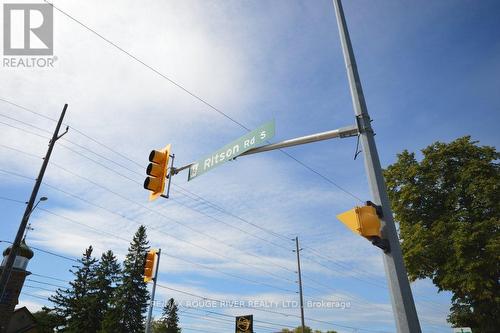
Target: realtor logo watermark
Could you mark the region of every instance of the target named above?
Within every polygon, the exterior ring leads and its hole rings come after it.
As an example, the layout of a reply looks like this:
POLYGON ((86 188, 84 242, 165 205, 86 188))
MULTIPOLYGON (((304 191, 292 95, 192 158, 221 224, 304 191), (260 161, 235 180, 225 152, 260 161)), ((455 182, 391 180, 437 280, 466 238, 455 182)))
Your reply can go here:
POLYGON ((57 58, 53 54, 54 48, 53 31, 53 7, 49 4, 3 4, 3 41, 4 57, 2 63, 4 67, 30 67, 34 68, 53 67, 54 62, 57 58))

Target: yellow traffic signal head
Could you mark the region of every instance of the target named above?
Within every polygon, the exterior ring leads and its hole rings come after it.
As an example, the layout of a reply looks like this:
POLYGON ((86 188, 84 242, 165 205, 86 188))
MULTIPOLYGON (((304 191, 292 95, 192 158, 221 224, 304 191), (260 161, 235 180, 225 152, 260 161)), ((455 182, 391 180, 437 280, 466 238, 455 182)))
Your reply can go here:
POLYGON ((149 159, 150 163, 145 171, 148 175, 144 182, 144 188, 151 191, 149 199, 151 201, 156 199, 163 194, 165 187, 168 165, 170 154, 171 148, 170 144, 161 150, 154 150, 150 152, 149 159))
POLYGON ((144 280, 145 282, 149 282, 153 280, 154 276, 153 270, 154 268, 157 255, 157 250, 151 250, 146 253, 144 265, 144 280))
POLYGON ((377 215, 376 208, 367 204, 366 206, 358 207, 337 215, 337 218, 343 223, 352 231, 364 237, 381 237, 381 224, 379 216, 377 215))

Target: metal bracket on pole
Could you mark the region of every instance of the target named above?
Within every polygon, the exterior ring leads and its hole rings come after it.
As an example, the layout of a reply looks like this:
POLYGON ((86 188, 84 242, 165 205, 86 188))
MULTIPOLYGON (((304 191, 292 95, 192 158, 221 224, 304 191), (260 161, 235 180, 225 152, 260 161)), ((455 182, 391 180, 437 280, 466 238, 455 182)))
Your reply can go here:
POLYGON ((69 130, 69 126, 66 126, 65 132, 64 132, 57 137, 56 140, 56 141, 58 140, 66 134, 67 134, 69 130))
POLYGON ((171 158, 171 163, 168 174, 167 175, 168 182, 167 187, 167 191, 166 195, 162 194, 161 197, 168 199, 169 197, 169 193, 171 184, 172 176, 176 174, 175 170, 176 170, 173 165, 174 164, 175 154, 173 154, 168 156, 172 157, 171 158))
POLYGON ((386 254, 391 252, 390 244, 388 240, 387 239, 383 239, 379 237, 370 237, 369 239, 373 245, 383 250, 386 254))
POLYGON ((383 213, 382 206, 374 204, 374 203, 370 201, 366 201, 366 205, 369 206, 374 207, 376 211, 378 217, 383 218, 383 213))
POLYGON ((172 167, 172 172, 170 172, 174 175, 178 174, 179 172, 184 170, 192 166, 194 164, 192 163, 185 165, 179 168, 172 167))
POLYGON ((372 120, 371 119, 368 115, 362 115, 356 115, 355 117, 358 130, 359 133, 364 133, 369 132, 374 133, 372 128, 371 125, 372 120))

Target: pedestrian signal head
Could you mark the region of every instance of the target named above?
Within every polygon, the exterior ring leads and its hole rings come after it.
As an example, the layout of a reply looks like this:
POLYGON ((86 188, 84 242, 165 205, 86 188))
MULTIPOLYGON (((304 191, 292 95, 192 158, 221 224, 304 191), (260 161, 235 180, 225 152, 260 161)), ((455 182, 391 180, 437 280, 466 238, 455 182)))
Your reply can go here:
POLYGON ((148 176, 144 182, 144 189, 151 191, 149 199, 151 201, 156 199, 164 193, 169 159, 170 157, 171 146, 169 143, 164 149, 151 151, 149 158, 150 164, 146 167, 146 172, 148 176))
POLYGON ((376 208, 370 205, 365 205, 367 206, 358 207, 337 215, 337 218, 343 223, 352 231, 362 236, 367 238, 374 237, 381 237, 381 224, 379 216, 377 214, 376 208))

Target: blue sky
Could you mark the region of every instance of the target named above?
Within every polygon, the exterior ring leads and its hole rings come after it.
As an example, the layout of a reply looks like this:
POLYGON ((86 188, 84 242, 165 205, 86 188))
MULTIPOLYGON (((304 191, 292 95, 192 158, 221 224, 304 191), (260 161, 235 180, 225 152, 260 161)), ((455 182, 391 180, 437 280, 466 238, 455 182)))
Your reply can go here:
MULTIPOLYGON (((358 203, 355 199, 278 151, 238 159, 187 183, 187 173, 176 176, 171 199, 149 203, 141 185, 149 151, 171 142, 179 164, 192 162, 244 134, 246 131, 61 14, 55 11, 55 67, 50 69, 1 68, 0 97, 55 119, 64 103, 69 104, 66 122, 73 128, 57 145, 39 194, 50 197, 31 217, 34 229, 27 238, 30 245, 77 259, 87 245, 93 244, 97 255, 110 248, 122 258, 139 222, 148 225, 151 245, 166 251, 159 268, 161 285, 221 300, 296 300, 295 261, 292 238, 298 235, 303 246, 304 289, 307 298, 350 301, 350 308, 306 309, 307 324, 317 329, 353 332, 351 328, 395 332, 380 252, 368 242, 348 232, 334 216, 358 203), (79 131, 131 158, 126 160, 83 135, 79 131), (219 210, 185 190, 225 209, 219 210), (277 232, 279 238, 249 223, 277 232), (127 168, 116 166, 101 156, 115 160, 127 168), (181 260, 208 265, 217 272, 181 260), (268 285, 250 283, 242 277, 268 285)), ((328 1, 232 1, 177 1, 109 2, 81 1, 55 2, 59 7, 250 129, 275 118, 276 141, 354 124, 354 119, 332 2, 328 1)), ((382 164, 389 165, 404 148, 414 152, 437 140, 448 142, 466 134, 486 145, 498 146, 500 66, 499 5, 496 1, 385 1, 345 0, 344 7, 382 164)), ((290 154, 361 199, 370 199, 362 158, 354 160, 355 138, 316 143, 288 149, 290 154)), ((42 157, 48 141, 0 123, 0 169, 35 179, 42 160, 12 151, 12 147, 42 157)), ((412 284, 424 332, 449 332, 445 320, 450 294, 438 293, 428 280, 412 284)), ((55 123, 0 100, 0 121, 47 136, 42 132, 5 116, 51 131, 55 123)), ((70 280, 71 261, 37 251, 28 268, 34 273, 70 280)), ((0 197, 27 201, 34 181, 0 171, 0 197)), ((12 241, 25 206, 0 199, 0 239, 12 241)), ((205 311, 183 309, 182 326, 214 332, 231 331, 231 323, 215 323, 205 311)), ((214 311, 233 315, 253 313, 256 319, 297 327, 299 319, 256 310, 219 308, 214 311)), ((166 289, 158 289, 158 300, 172 297, 186 302, 195 298, 166 289)), ((25 294, 19 303, 35 310, 47 301, 25 294)), ((22 291, 44 298, 49 292, 34 287, 22 291)), ((297 308, 278 308, 282 312, 298 315, 297 308)), ((278 326, 268 325, 257 332, 272 332, 278 326)), ((54 290, 53 286, 30 282, 34 286, 54 290)), ((35 276, 33 280, 64 284, 35 276)))

